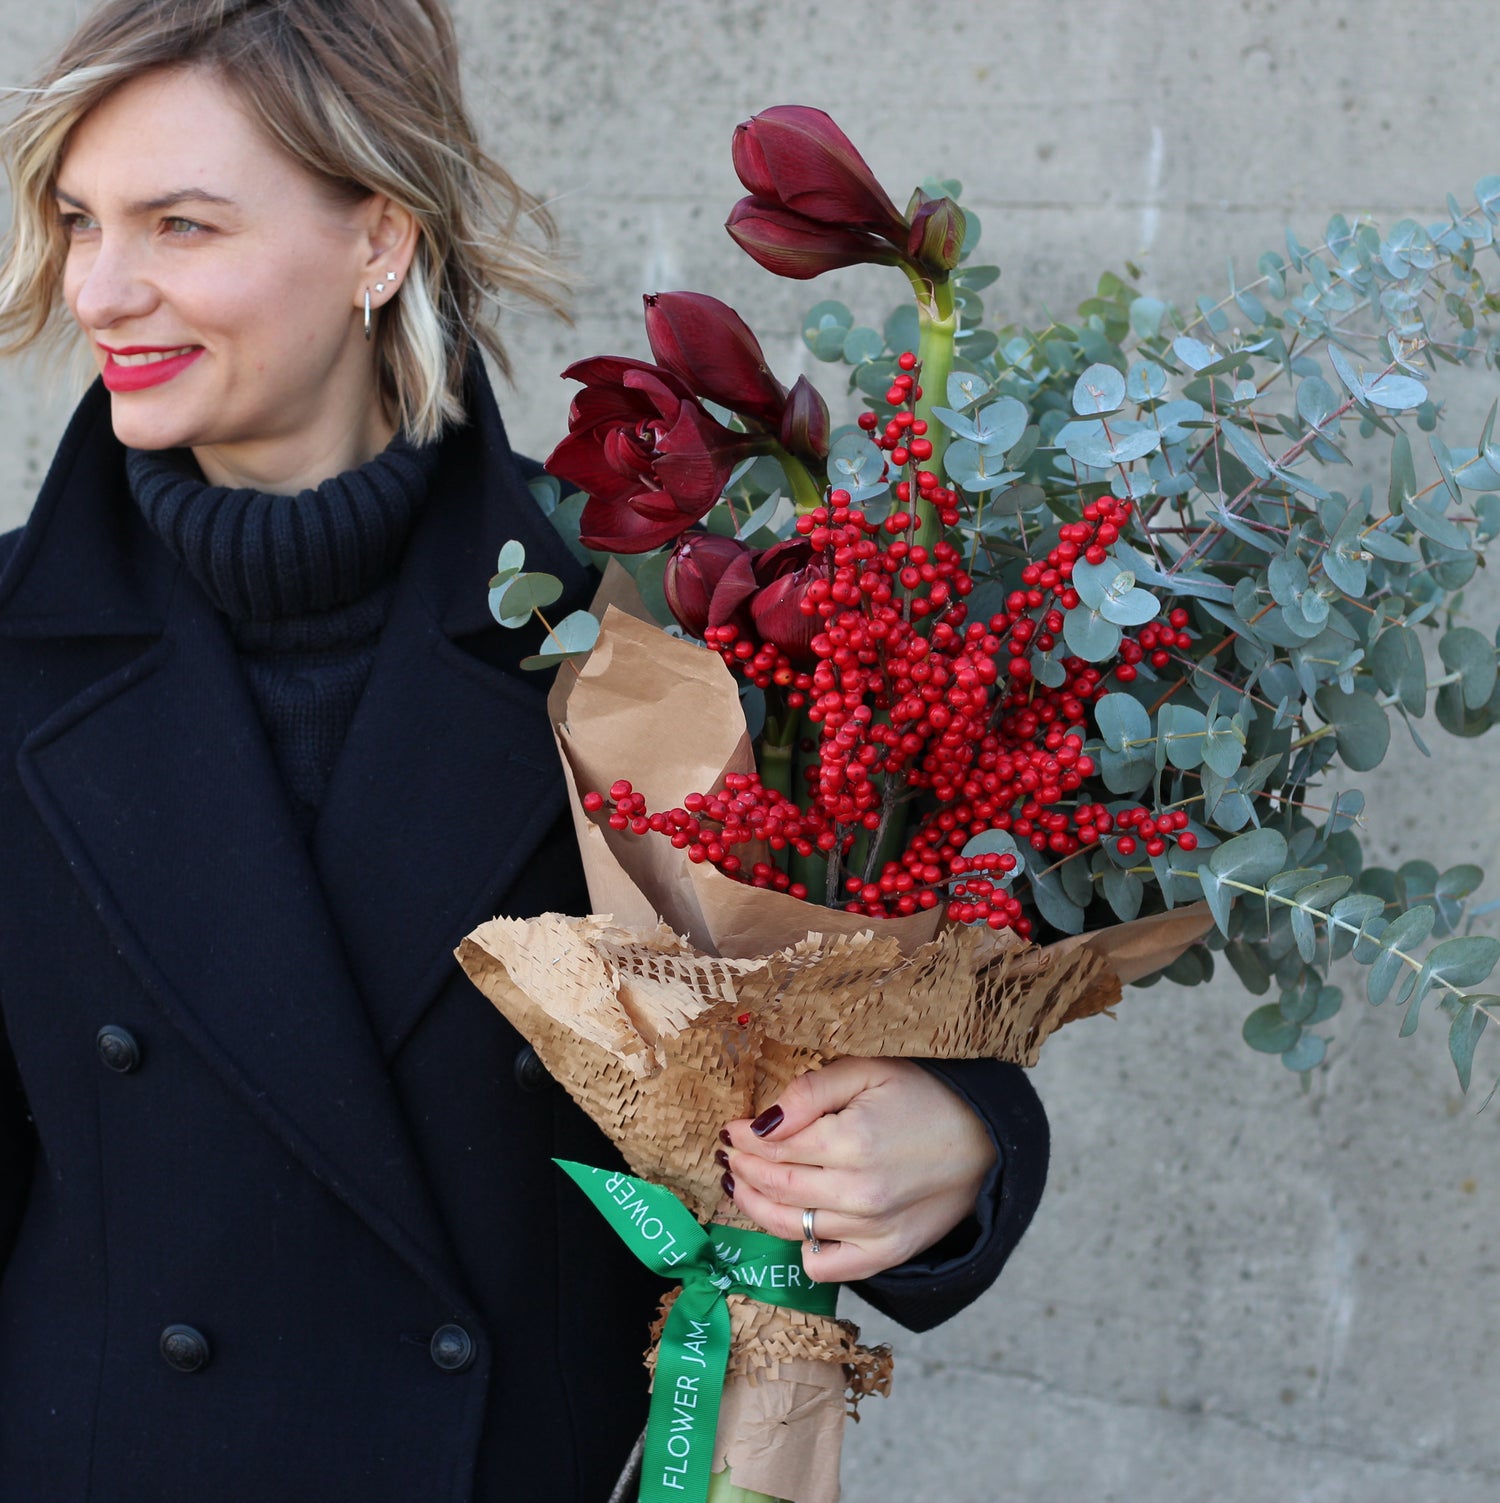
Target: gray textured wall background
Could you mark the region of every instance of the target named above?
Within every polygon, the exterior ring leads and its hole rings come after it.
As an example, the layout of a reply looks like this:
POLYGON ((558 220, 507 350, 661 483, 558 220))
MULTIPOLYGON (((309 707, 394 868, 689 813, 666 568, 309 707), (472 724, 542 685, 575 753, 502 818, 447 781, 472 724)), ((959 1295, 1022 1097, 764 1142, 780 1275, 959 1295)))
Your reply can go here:
MULTIPOLYGON (((1500 1337, 1494 1110, 1480 1117, 1458 1095, 1438 1027, 1398 1043, 1393 1018, 1365 1007, 1352 974, 1330 1057, 1305 1089, 1275 1061, 1250 1056, 1237 1034, 1250 1003, 1229 977, 1201 989, 1129 993, 1116 1021, 1095 1020, 1054 1041, 1036 1075, 1055 1124, 1053 1178, 1039 1218, 1000 1283, 968 1316, 921 1338, 866 1324, 899 1344, 897 1394, 851 1432, 844 1476, 852 1503, 1202 1503, 1490 1503, 1500 1479, 1495 1366, 1500 1337)), ((1070 312, 1103 268, 1137 259, 1149 290, 1180 301, 1221 286, 1226 257, 1247 269, 1291 222, 1308 241, 1333 212, 1431 216, 1500 163, 1492 100, 1497 46, 1487 0, 1341 3, 1199 0, 933 0, 926 4, 703 0, 457 0, 476 110, 497 153, 554 202, 583 278, 575 329, 513 317, 519 388, 504 404, 519 446, 543 454, 562 431, 568 393, 553 373, 585 353, 643 353, 638 294, 672 286, 714 291, 747 312, 784 379, 800 367, 799 314, 821 295, 882 315, 900 288, 852 273, 804 286, 776 282, 736 253, 719 228, 738 191, 727 152, 734 122, 775 101, 821 103, 841 121, 897 197, 928 171, 961 176, 1005 277, 988 297, 996 313, 1070 312)), ((1371 859, 1477 860, 1500 878, 1500 823, 1487 789, 1494 747, 1437 743, 1432 764, 1402 745, 1364 785, 1374 811, 1371 859)), ((0 373, 0 526, 23 518, 66 411, 25 368, 0 373)), ((69 25, 71 7, 0 0, 0 81, 15 83, 69 25)), ((1461 410, 1482 416, 1500 382, 1486 371, 1452 388, 1461 410)), ((1481 1044, 1485 1092, 1500 1065, 1492 1038, 1481 1044)), ((1475 590, 1480 625, 1497 611, 1475 590)))

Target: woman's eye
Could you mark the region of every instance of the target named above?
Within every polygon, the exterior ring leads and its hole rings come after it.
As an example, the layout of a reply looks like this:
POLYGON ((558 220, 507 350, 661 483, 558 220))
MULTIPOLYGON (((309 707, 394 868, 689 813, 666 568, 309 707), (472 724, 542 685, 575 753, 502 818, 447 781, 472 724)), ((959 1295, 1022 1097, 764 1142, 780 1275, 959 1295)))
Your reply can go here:
POLYGON ((163 227, 170 233, 176 235, 183 235, 196 233, 202 231, 205 227, 197 222, 181 217, 172 217, 163 221, 163 227))
POLYGON ((84 231, 94 228, 94 223, 90 216, 75 212, 59 214, 59 224, 65 237, 71 238, 84 231))

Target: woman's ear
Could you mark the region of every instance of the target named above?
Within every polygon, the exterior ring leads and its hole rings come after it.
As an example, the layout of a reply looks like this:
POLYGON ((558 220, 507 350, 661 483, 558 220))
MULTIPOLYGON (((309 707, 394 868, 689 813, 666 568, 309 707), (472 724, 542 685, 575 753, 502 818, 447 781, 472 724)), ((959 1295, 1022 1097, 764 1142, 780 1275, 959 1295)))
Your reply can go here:
POLYGON ((411 211, 382 194, 372 194, 365 204, 367 247, 361 287, 356 290, 355 303, 360 304, 367 289, 371 293, 373 305, 378 306, 394 294, 395 288, 404 281, 414 258, 420 231, 416 218, 411 211))

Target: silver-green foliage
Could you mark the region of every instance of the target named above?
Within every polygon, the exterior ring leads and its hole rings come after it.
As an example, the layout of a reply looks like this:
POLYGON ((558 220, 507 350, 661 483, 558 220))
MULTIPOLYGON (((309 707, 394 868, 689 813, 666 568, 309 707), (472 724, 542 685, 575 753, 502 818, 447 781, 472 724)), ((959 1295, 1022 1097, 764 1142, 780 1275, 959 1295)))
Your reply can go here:
MULTIPOLYGON (((1124 277, 1107 273, 1074 321, 1035 329, 987 326, 981 293, 999 273, 973 261, 979 226, 973 219, 957 281, 958 353, 937 419, 948 481, 967 495, 961 530, 971 555, 978 611, 996 609, 1028 558, 1041 557, 1089 498, 1107 493, 1135 501, 1138 522, 1101 565, 1080 565, 1073 579, 1082 603, 1065 621, 1066 652, 1101 664, 1113 658, 1124 633, 1178 604, 1189 608, 1195 646, 1099 700, 1091 746, 1105 788, 1120 801, 1188 809, 1198 848, 1149 859, 1087 849, 1049 866, 1037 858, 1020 882, 1046 924, 1068 933, 1204 897, 1216 918, 1216 937, 1167 970, 1178 981, 1204 980, 1219 949, 1252 993, 1275 996, 1246 1019, 1246 1041, 1300 1071, 1320 1063, 1341 996, 1325 979, 1329 962, 1348 954, 1368 967, 1369 1000, 1405 1008, 1402 1033, 1412 1032, 1429 995, 1450 1019, 1450 1053, 1466 1090, 1476 1043, 1500 998, 1474 993, 1500 958, 1500 941, 1460 932, 1479 871, 1409 862, 1396 873, 1363 868, 1363 796, 1323 789, 1330 773, 1365 773, 1382 763, 1398 719, 1426 753, 1418 722, 1429 715, 1449 734, 1476 737, 1500 719, 1496 643, 1453 619, 1500 523, 1500 447, 1494 440, 1495 410, 1468 444, 1448 438, 1429 382, 1441 366, 1497 364, 1495 261, 1500 175, 1477 183, 1474 206, 1427 225, 1407 218, 1388 230, 1336 216, 1313 249, 1293 236, 1258 259, 1255 276, 1183 307, 1139 295, 1124 277), (1345 477, 1379 466, 1386 481, 1354 486, 1345 477)), ((849 381, 881 415, 898 354, 917 345, 915 310, 899 308, 878 331, 827 301, 808 314, 803 332, 814 356, 850 367, 849 381)), ((852 429, 841 438, 849 488, 873 510, 884 493, 868 447, 852 429)))

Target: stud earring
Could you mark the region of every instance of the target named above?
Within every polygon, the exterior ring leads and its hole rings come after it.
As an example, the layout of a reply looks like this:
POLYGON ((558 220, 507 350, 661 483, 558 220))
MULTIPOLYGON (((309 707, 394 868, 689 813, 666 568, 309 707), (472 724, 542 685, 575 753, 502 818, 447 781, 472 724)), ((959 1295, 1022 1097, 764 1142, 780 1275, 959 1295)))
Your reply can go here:
MULTIPOLYGON (((372 306, 370 289, 366 287, 363 300, 364 316, 364 337, 368 342, 372 337, 372 306)), ((394 287, 398 278, 398 273, 394 270, 382 274, 382 278, 375 286, 374 291, 375 295, 383 295, 389 287, 394 287)))

